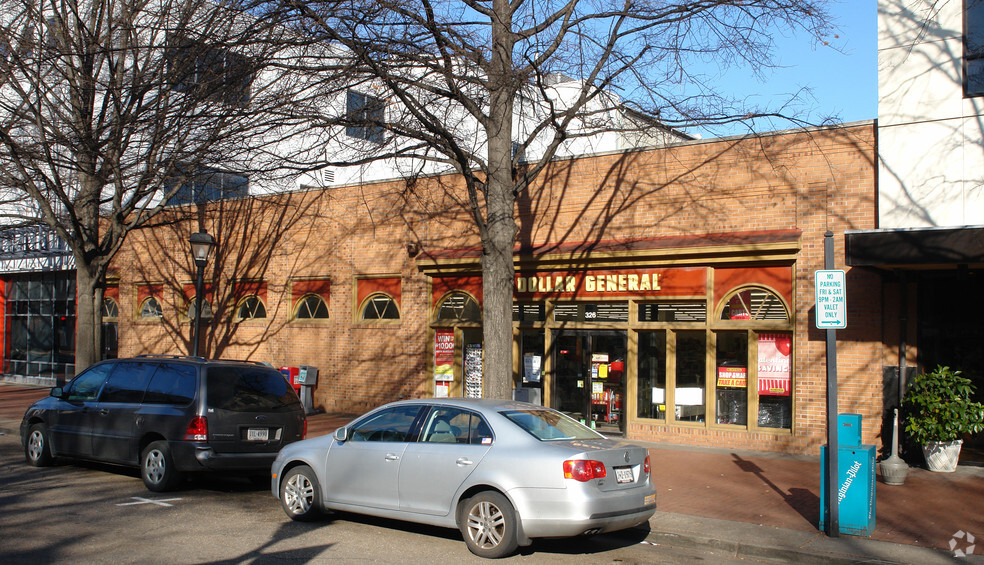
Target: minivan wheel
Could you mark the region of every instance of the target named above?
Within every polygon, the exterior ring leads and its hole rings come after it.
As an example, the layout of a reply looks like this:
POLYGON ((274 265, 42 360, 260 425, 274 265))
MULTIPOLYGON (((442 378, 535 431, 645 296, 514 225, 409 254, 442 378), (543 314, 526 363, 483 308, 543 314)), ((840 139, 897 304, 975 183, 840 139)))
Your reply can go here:
POLYGON ((280 498, 284 511, 293 521, 311 521, 321 516, 320 489, 314 471, 306 465, 301 465, 293 468, 284 476, 280 486, 280 498))
POLYGON ((483 558, 500 558, 512 553, 518 548, 516 514, 510 502, 501 493, 487 490, 476 495, 466 502, 459 525, 465 542, 471 552, 483 558))
POLYGON ((50 465, 52 461, 52 457, 48 441, 45 424, 37 423, 30 427, 25 445, 25 457, 27 462, 33 466, 40 467, 50 465))
POLYGON ((148 445, 141 454, 141 476, 146 487, 150 490, 156 492, 163 492, 175 488, 180 478, 180 474, 175 467, 168 443, 164 441, 155 441, 148 445))

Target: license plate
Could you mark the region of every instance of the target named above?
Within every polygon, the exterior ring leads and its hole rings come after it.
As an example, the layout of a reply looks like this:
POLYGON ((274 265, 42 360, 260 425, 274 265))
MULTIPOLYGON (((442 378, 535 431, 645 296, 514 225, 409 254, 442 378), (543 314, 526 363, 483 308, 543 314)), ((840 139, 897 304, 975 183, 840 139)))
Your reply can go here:
POLYGON ((247 441, 268 441, 269 434, 269 430, 266 428, 248 428, 247 433, 247 441))
POLYGON ((633 475, 631 467, 616 467, 615 471, 617 483, 629 483, 633 481, 633 475))

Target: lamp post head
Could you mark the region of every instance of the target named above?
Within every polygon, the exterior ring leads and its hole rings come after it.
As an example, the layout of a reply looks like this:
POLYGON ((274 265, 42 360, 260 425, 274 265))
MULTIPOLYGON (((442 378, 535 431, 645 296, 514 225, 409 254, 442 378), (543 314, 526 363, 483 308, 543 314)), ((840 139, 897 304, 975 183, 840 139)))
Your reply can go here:
POLYGON ((197 267, 205 267, 208 261, 211 251, 217 244, 213 237, 203 230, 199 232, 192 233, 189 239, 191 246, 193 259, 197 267))

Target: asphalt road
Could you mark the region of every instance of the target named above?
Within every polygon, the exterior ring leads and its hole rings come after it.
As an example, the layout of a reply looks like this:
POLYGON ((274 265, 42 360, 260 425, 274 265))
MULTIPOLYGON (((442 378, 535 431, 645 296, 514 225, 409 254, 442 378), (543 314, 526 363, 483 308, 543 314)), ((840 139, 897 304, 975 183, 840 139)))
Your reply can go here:
MULTIPOLYGON (((16 432, 7 428, 0 438, 0 562, 11 565, 21 563, 169 563, 412 563, 424 561, 436 564, 490 563, 469 553, 457 531, 339 513, 322 521, 308 524, 291 522, 267 489, 238 478, 204 477, 190 481, 174 493, 151 493, 145 489, 135 470, 95 464, 60 461, 52 467, 38 469, 26 465, 16 432)), ((645 541, 645 532, 639 530, 616 534, 560 540, 536 540, 532 546, 503 561, 521 563, 610 563, 633 564, 676 563, 739 563, 733 557, 706 552, 657 546, 645 541)))

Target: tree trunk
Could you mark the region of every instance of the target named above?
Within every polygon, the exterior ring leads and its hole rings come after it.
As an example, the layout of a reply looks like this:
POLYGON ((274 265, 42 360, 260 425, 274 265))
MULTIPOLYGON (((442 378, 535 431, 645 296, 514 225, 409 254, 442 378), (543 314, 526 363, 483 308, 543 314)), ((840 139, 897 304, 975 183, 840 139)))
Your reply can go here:
POLYGON ((101 307, 102 291, 98 287, 99 282, 90 271, 89 266, 80 264, 77 258, 76 279, 76 330, 75 353, 75 369, 77 374, 101 359, 101 307))
POLYGON ((484 350, 483 396, 489 398, 511 399, 513 378, 512 339, 512 310, 514 273, 513 260, 513 242, 515 230, 511 215, 498 214, 498 221, 489 224, 489 233, 482 259, 483 285, 483 328, 484 350))
POLYGON ((483 282, 484 396, 490 398, 511 399, 513 385, 512 312, 514 272, 513 249, 517 230, 514 218, 515 201, 512 162, 512 127, 515 91, 512 53, 515 40, 512 32, 511 8, 506 0, 495 0, 493 10, 496 14, 492 27, 492 52, 489 64, 490 107, 486 129, 488 136, 488 177, 486 181, 486 229, 483 236, 483 251, 482 262, 483 282))

